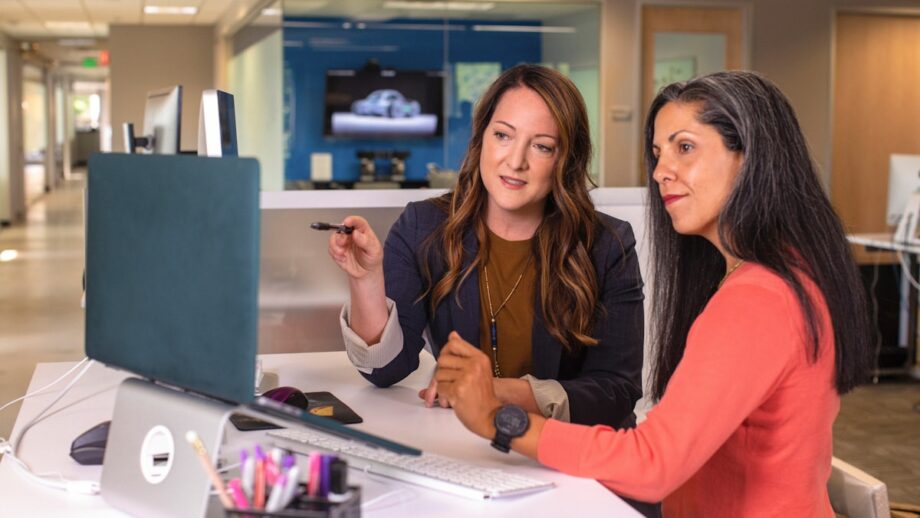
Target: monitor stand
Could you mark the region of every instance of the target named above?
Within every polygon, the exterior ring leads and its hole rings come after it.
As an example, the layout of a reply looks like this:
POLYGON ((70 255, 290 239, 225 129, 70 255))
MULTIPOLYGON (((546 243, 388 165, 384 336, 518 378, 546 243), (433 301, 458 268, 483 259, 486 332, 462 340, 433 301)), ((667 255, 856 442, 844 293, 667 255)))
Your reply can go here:
POLYGON ((213 514, 222 515, 219 500, 209 510, 211 483, 192 447, 186 440, 186 433, 191 430, 197 433, 208 452, 212 465, 216 460, 232 405, 162 386, 137 378, 128 378, 118 388, 114 413, 107 444, 101 480, 101 496, 109 504, 134 516, 202 517, 213 514))
POLYGON ((919 241, 918 236, 920 213, 920 192, 914 191, 910 196, 898 224, 892 240, 899 243, 914 244, 919 241))

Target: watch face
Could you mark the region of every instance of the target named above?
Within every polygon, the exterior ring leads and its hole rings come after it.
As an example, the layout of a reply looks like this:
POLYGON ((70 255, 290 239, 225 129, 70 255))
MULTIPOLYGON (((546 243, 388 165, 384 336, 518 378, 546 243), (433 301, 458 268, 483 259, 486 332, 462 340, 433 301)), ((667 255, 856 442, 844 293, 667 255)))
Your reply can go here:
POLYGON ((499 432, 512 437, 518 437, 524 434, 529 426, 529 417, 523 409, 517 406, 512 405, 508 405, 499 409, 495 417, 495 425, 499 432))

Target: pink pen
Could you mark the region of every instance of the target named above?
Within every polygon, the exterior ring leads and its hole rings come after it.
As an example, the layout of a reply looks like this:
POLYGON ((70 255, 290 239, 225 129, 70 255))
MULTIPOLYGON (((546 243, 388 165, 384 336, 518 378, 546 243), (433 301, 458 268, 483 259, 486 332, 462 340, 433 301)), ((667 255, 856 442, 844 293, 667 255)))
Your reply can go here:
POLYGON ((250 505, 248 500, 243 490, 241 482, 239 478, 233 478, 228 485, 228 489, 235 506, 238 509, 249 509, 250 505))
POLYGON ((317 496, 319 492, 321 478, 320 474, 321 470, 321 455, 317 453, 311 453, 309 456, 309 464, 308 462, 310 476, 308 486, 308 494, 312 497, 317 496))
POLYGON ((260 445, 256 445, 255 447, 257 459, 263 459, 263 466, 266 485, 273 486, 279 474, 278 466, 275 464, 270 455, 266 454, 260 445))

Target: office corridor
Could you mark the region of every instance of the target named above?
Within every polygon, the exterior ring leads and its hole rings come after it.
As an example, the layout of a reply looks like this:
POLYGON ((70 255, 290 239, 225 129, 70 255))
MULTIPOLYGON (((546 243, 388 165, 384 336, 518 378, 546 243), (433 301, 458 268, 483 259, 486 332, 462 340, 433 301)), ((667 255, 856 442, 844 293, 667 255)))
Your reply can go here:
MULTIPOLYGON (((18 258, 8 262, 0 262, 0 405, 22 395, 26 389, 36 362, 77 361, 84 355, 83 314, 80 304, 84 250, 83 205, 83 174, 78 175, 51 193, 41 197, 31 205, 26 224, 0 229, 0 250, 18 250, 18 258)), ((920 402, 920 382, 906 380, 886 380, 879 384, 861 387, 844 397, 840 414, 835 425, 835 455, 885 481, 892 501, 920 505, 920 415, 912 406, 920 402)), ((0 413, 0 436, 8 437, 19 408, 18 404, 0 413)))
MULTIPOLYGON (((18 254, 15 259, 0 263, 0 405, 22 395, 26 390, 36 363, 78 360, 84 355, 83 311, 80 305, 84 250, 83 207, 83 174, 77 174, 53 192, 40 197, 30 205, 26 223, 0 229, 0 250, 15 250, 18 254)), ((8 437, 19 408, 19 403, 0 413, 0 436, 8 437)))

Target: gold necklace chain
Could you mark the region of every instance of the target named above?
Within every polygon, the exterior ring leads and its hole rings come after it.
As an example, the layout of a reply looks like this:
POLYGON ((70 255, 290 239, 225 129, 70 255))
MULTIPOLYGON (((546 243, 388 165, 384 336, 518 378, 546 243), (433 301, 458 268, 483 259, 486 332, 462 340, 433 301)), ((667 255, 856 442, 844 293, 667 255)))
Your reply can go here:
POLYGON ((718 284, 717 289, 721 288, 721 287, 732 273, 744 263, 744 259, 740 260, 731 267, 723 277, 718 284))
POLYGON ((491 346, 493 354, 493 373, 495 377, 501 377, 501 373, 498 361, 497 327, 496 322, 496 318, 498 314, 505 306, 519 285, 530 262, 530 257, 528 260, 515 283, 503 302, 499 305, 498 309, 493 311, 493 308, 489 284, 487 266, 483 264, 484 277, 487 294, 489 314, 490 314, 490 330, 491 346))

